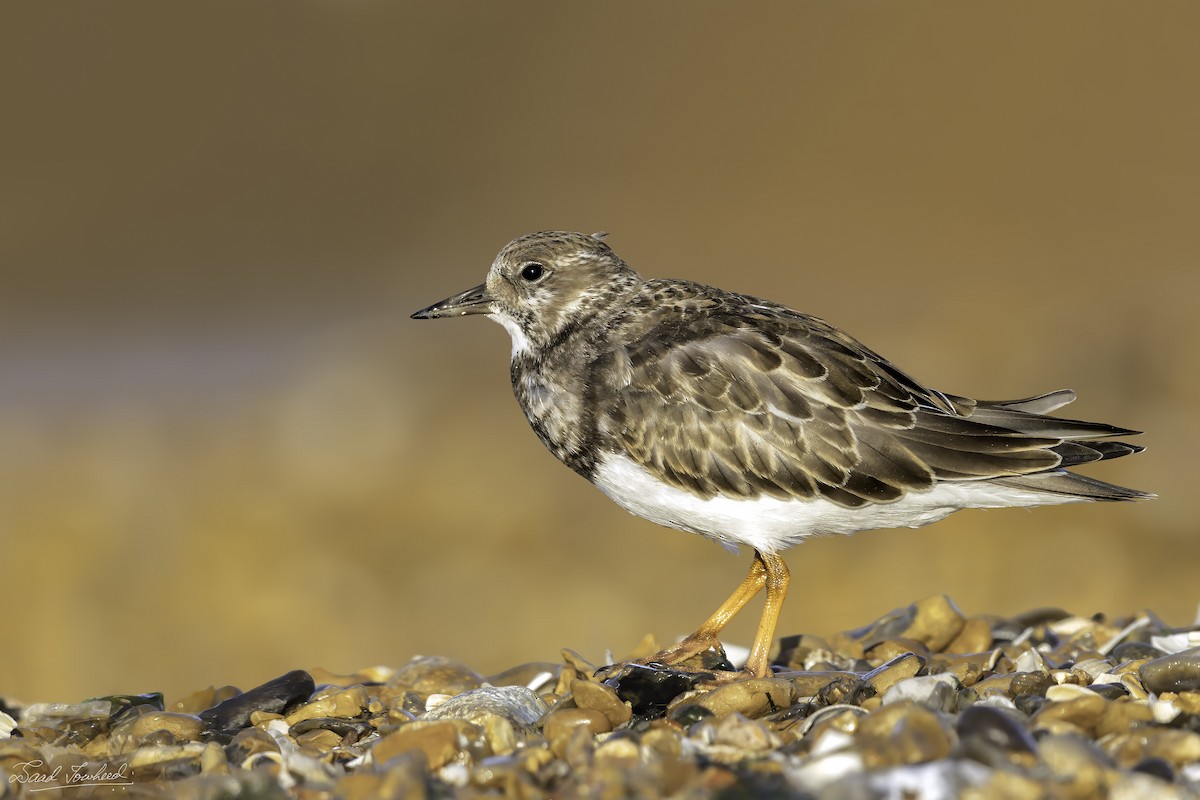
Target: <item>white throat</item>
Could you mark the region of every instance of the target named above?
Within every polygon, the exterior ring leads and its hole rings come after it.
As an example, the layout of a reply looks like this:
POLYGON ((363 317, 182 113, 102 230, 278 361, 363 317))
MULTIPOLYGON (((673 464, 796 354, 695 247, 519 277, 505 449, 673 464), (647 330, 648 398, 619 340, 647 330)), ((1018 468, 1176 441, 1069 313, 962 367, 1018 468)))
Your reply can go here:
POLYGON ((521 328, 511 317, 501 314, 488 314, 489 318, 503 327, 509 333, 512 344, 511 359, 515 360, 519 355, 531 349, 530 342, 521 328))

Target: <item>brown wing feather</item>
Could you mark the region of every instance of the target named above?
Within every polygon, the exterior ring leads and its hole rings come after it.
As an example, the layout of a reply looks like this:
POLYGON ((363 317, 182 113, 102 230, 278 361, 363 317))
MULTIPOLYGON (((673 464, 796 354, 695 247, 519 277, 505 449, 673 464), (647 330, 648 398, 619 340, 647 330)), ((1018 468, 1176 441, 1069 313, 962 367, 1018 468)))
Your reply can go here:
POLYGON ((634 461, 672 485, 701 496, 747 497, 762 493, 781 498, 825 498, 848 507, 898 499, 908 491, 926 489, 939 480, 972 480, 1024 476, 1118 454, 1065 440, 1095 438, 1127 431, 1107 426, 1045 417, 1033 412, 1058 406, 1074 397, 1064 392, 1018 401, 980 402, 927 389, 839 330, 815 318, 746 297, 735 309, 706 296, 697 315, 664 319, 605 360, 595 379, 611 381, 600 391, 610 405, 611 429, 603 432, 619 440, 634 461))

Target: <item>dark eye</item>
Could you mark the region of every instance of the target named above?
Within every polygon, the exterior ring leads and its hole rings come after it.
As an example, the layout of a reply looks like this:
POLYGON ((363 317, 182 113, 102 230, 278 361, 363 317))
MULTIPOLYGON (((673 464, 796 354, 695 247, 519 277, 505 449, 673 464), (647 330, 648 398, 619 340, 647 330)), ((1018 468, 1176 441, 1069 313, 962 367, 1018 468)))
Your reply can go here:
POLYGON ((545 270, 544 266, 536 262, 530 262, 523 267, 521 274, 522 279, 528 282, 535 282, 541 279, 545 275, 545 270))

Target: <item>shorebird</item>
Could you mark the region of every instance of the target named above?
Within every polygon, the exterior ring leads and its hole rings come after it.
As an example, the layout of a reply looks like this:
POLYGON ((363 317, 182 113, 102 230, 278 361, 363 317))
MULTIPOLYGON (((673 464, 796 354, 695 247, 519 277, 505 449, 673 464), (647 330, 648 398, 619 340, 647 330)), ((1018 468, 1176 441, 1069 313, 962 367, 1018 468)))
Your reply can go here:
POLYGON ((755 551, 749 574, 727 600, 691 635, 646 660, 674 666, 719 644, 718 637, 732 617, 765 588, 765 605, 743 674, 769 675, 769 654, 790 574, 779 552, 812 536, 926 525, 964 508, 1025 507, 1086 501, 1128 501, 1154 496, 1077 474, 1069 468, 1139 452, 1143 448, 1110 439, 1139 432, 1110 425, 1048 416, 1076 398, 1068 389, 1008 402, 976 400, 929 388, 833 325, 780 304, 684 280, 644 279, 595 234, 540 232, 519 237, 498 252, 484 283, 412 314, 417 320, 483 314, 507 329, 512 341, 511 378, 516 399, 540 440, 555 456, 631 513, 668 527, 701 534, 734 548, 744 544, 755 551))

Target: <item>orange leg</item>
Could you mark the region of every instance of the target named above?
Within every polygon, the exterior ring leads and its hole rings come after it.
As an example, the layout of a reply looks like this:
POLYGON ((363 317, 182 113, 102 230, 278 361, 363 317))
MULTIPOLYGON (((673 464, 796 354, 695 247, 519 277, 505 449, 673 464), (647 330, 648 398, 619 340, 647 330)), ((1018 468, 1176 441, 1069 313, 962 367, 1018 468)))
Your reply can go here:
POLYGON ((780 555, 756 553, 757 558, 761 559, 765 570, 766 600, 756 635, 744 671, 755 677, 766 677, 771 675, 769 655, 782 607, 790 581, 790 573, 780 555))
POLYGON ((718 636, 736 614, 765 587, 767 599, 745 671, 756 677, 769 676, 769 653, 778 619, 789 581, 789 573, 781 557, 773 554, 765 554, 755 551, 755 557, 745 579, 722 605, 691 635, 647 660, 668 665, 677 664, 718 644, 718 636))

